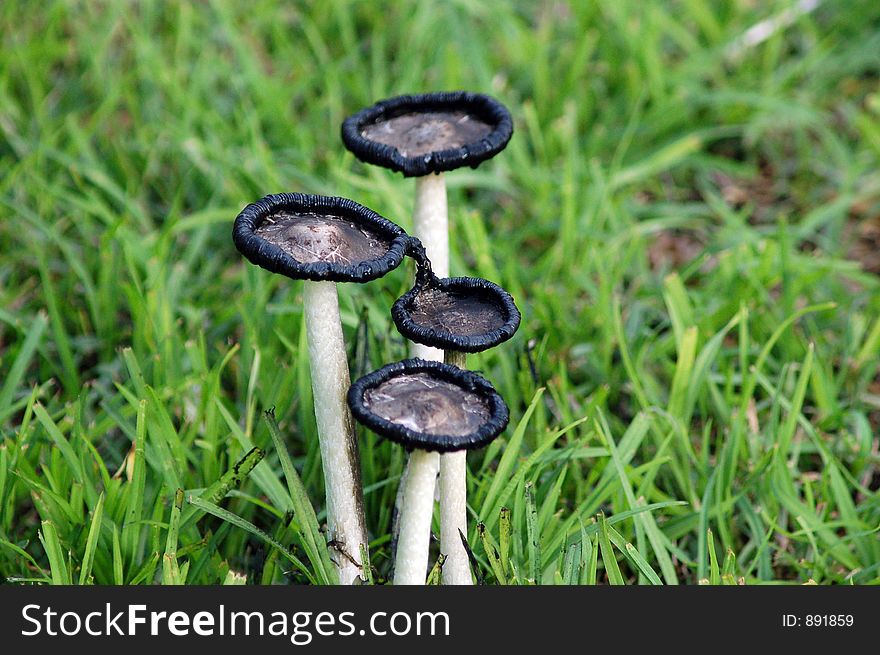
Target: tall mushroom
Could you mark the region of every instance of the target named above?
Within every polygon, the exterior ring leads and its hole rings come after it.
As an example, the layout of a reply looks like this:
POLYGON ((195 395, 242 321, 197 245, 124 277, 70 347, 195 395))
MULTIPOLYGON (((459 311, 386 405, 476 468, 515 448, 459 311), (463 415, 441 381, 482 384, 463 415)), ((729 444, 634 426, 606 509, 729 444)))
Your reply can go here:
POLYGON ((388 365, 356 381, 349 390, 348 402, 356 419, 380 435, 401 444, 411 451, 411 470, 406 479, 393 581, 395 585, 419 585, 425 583, 428 565, 437 453, 483 447, 501 433, 508 423, 508 407, 489 382, 474 373, 440 362, 417 359, 410 359, 388 365))
MULTIPOLYGON (((521 316, 510 294, 497 285, 484 279, 463 277, 439 279, 422 270, 414 287, 395 302, 392 308, 392 317, 400 333, 415 343, 445 349, 445 362, 464 370, 466 366, 466 354, 483 351, 510 339, 519 327, 521 316)), ((467 585, 472 583, 469 561, 458 533, 467 535, 466 476, 466 451, 449 449, 440 459, 441 551, 446 557, 442 573, 443 584, 467 585)), ((419 260, 417 247, 411 245, 410 249, 419 260)))
POLYGON ((340 318, 336 282, 366 282, 383 276, 401 263, 410 239, 400 227, 371 210, 348 199, 292 193, 267 196, 245 207, 234 221, 233 237, 236 247, 251 262, 270 271, 305 281, 303 289, 305 319, 315 412, 325 483, 328 526, 333 559, 338 569, 341 584, 352 584, 361 573, 360 547, 367 544, 358 448, 352 419, 346 401, 350 378, 340 318))

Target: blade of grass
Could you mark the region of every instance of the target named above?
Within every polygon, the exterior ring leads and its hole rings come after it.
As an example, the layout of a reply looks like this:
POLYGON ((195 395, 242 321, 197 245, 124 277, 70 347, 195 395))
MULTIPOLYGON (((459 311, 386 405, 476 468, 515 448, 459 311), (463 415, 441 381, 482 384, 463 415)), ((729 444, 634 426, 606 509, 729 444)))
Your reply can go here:
POLYGON ((608 580, 611 585, 623 585, 625 584, 609 538, 607 522, 603 513, 598 514, 599 542, 599 547, 608 580))
POLYGON ((266 410, 264 415, 273 443, 277 452, 288 487, 288 491, 308 559, 314 568, 319 581, 323 584, 338 584, 338 573, 330 558, 326 542, 320 531, 318 520, 301 480, 295 469, 282 439, 278 425, 275 419, 273 410, 266 410))
POLYGON ((33 356, 40 344, 48 323, 48 317, 45 312, 40 311, 27 331, 27 335, 24 342, 19 349, 11 366, 7 368, 3 384, 0 388, 0 423, 15 410, 12 404, 13 396, 20 385, 33 356))
POLYGON ((645 575, 652 585, 658 586, 663 584, 660 578, 647 561, 631 543, 627 542, 619 532, 606 523, 607 530, 610 541, 615 546, 632 562, 641 573, 645 575))
POLYGON ((317 584, 317 581, 311 571, 292 553, 284 546, 252 523, 233 513, 196 496, 188 495, 185 501, 198 507, 206 512, 235 526, 255 536, 270 546, 276 549, 301 572, 306 576, 311 584, 317 584))
POLYGON ((132 476, 127 487, 127 508, 122 531, 121 545, 126 558, 133 567, 140 563, 138 552, 141 533, 141 524, 146 478, 146 472, 145 451, 147 438, 146 419, 147 399, 139 402, 137 411, 136 428, 136 435, 133 470, 132 476))
MULTIPOLYGON (((248 451, 228 472, 198 495, 209 502, 217 504, 233 489, 241 486, 243 482, 254 468, 264 459, 265 452, 259 448, 255 447, 248 451)), ((182 516, 180 524, 182 528, 192 520, 198 520, 203 514, 194 506, 188 505, 182 516)))
POLYGON ((512 527, 511 522, 511 510, 506 507, 502 507, 499 512, 499 540, 500 562, 503 573, 506 578, 510 569, 509 562, 512 527))
POLYGON ((184 500, 184 490, 177 488, 171 510, 165 547, 162 563, 162 584, 169 585, 179 585, 183 584, 177 557, 178 537, 181 520, 181 512, 184 500))
POLYGON ((707 532, 707 545, 709 556, 709 567, 710 571, 709 584, 715 586, 720 585, 720 570, 714 543, 714 538, 711 528, 707 532))
POLYGON ((67 562, 55 525, 50 521, 43 521, 41 524, 42 529, 39 535, 39 539, 48 557, 52 582, 53 585, 67 585, 71 584, 67 562))
POLYGON ((491 529, 493 523, 489 519, 490 515, 494 519, 493 509, 496 504, 496 498, 502 490, 502 486, 510 477, 518 457, 524 436, 530 420, 544 392, 545 388, 539 388, 535 393, 530 404, 523 415, 512 436, 497 467, 495 474, 483 501, 480 512, 480 516, 487 517, 486 522, 487 528, 491 529))
POLYGON ((498 584, 503 585, 507 584, 506 576, 498 556, 497 552, 491 542, 483 523, 477 523, 477 532, 479 537, 488 561, 498 584))
POLYGON ((529 557, 529 576, 535 585, 541 585, 541 559, 540 555, 541 551, 540 534, 538 526, 537 512, 533 490, 533 484, 528 481, 525 485, 526 519, 527 536, 529 557))
POLYGON ((86 546, 80 572, 79 581, 79 585, 84 585, 88 583, 92 570, 95 554, 100 536, 105 496, 103 491, 99 496, 98 501, 92 514, 92 518, 86 542, 86 546))

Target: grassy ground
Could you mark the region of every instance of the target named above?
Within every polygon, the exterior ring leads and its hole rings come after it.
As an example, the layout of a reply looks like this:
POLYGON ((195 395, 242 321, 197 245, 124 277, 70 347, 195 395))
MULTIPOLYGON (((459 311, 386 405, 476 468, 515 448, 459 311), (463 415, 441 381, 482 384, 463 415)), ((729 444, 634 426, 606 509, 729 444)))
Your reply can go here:
MULTIPOLYGON (((269 192, 300 191, 349 196, 409 228, 413 182, 356 161, 341 145, 338 126, 348 113, 396 93, 461 88, 491 93, 511 108, 517 129, 507 150, 477 170, 449 174, 454 274, 481 274, 513 292, 525 318, 515 340, 470 362, 499 388, 511 407, 511 427, 490 447, 469 459, 473 550, 486 583, 877 583, 880 579, 880 376, 880 89, 880 5, 874 0, 829 1, 761 43, 737 50, 747 28, 796 4, 790 0, 555 2, 217 2, 202 3, 114 2, 2 2, 0 17, 0 577, 8 581, 124 583, 321 582, 328 575, 305 499, 285 474, 262 411, 273 407, 287 448, 321 523, 323 496, 304 344, 301 285, 246 264, 230 242, 231 221, 243 205, 269 192)), ((409 285, 404 269, 366 287, 340 289, 354 377, 406 354, 389 318, 390 305, 409 285)), ((404 457, 399 449, 363 433, 362 451, 374 577, 387 578, 392 505, 404 457)))

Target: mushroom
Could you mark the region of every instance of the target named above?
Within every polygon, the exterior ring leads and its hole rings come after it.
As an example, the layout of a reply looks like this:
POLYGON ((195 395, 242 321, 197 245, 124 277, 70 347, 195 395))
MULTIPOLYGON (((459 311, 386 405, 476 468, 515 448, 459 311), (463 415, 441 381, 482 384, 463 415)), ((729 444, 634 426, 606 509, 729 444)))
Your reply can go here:
MULTIPOLYGON (((419 273, 415 286, 395 302, 392 308, 392 317, 400 333, 415 343, 444 349, 446 363, 462 369, 466 368, 466 354, 483 351, 510 339, 518 328, 521 316, 510 294, 497 285, 484 279, 463 277, 438 279, 430 271, 430 267, 417 243, 411 243, 409 250, 419 263, 419 273)), ((443 584, 467 585, 472 583, 469 559, 459 536, 467 534, 466 482, 466 450, 450 451, 440 457, 440 489, 441 551, 446 557, 442 572, 443 584)))
POLYGON ((441 362, 416 359, 410 359, 387 365, 355 382, 348 392, 348 403, 356 419, 379 435, 401 444, 410 451, 410 473, 406 477, 393 581, 395 585, 419 585, 425 583, 428 566, 431 524, 438 453, 483 447, 500 434, 507 425, 509 414, 506 404, 490 383, 478 375, 441 362))
POLYGON ((245 207, 234 221, 233 237, 236 247, 251 262, 270 271, 305 281, 303 289, 305 320, 315 412, 325 483, 328 526, 333 559, 339 571, 340 584, 352 584, 361 573, 361 547, 367 544, 358 448, 352 418, 345 400, 350 378, 340 318, 336 282, 365 282, 379 278, 397 267, 403 259, 410 238, 400 227, 371 210, 348 199, 291 193, 267 196, 245 207))

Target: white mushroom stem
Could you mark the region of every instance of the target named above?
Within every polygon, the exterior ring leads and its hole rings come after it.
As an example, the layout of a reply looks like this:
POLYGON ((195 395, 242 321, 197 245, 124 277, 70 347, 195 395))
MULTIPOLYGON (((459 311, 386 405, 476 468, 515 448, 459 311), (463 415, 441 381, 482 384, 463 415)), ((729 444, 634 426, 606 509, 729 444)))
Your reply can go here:
MULTIPOLYGON (((415 181, 415 197, 413 221, 413 233, 422 243, 431 262, 433 272, 439 277, 449 277, 449 267, 448 205, 445 178, 443 173, 417 177, 415 181)), ((444 357, 443 350, 413 343, 411 347, 411 355, 425 360, 442 361, 444 357)), ((404 490, 406 486, 411 466, 409 458, 401 476, 395 503, 398 520, 402 511, 404 490)), ((398 536, 397 553, 400 548, 399 533, 400 527, 398 522, 391 530, 398 536)))
POLYGON ((434 492, 438 467, 438 453, 419 450, 414 450, 410 455, 407 474, 404 483, 403 499, 393 581, 394 585, 425 585, 428 569, 430 539, 434 500, 434 492))
MULTIPOLYGON (((447 193, 444 174, 438 173, 416 178, 416 192, 414 210, 414 234, 422 243, 431 262, 433 272, 440 278, 449 277, 449 247, 447 193)), ((428 360, 443 361, 443 350, 413 343, 412 356, 428 360)))
POLYGON ((350 378, 340 317, 336 283, 304 281, 304 307, 314 405, 325 483, 328 531, 331 541, 331 556, 339 571, 340 585, 351 585, 361 573, 360 545, 367 545, 358 445, 355 436, 353 420, 346 399, 350 378))
MULTIPOLYGON (((467 469, 466 450, 443 453, 440 457, 440 497, 441 553, 446 556, 442 571, 442 581, 444 585, 473 585, 469 559, 461 540, 460 534, 468 536, 467 521, 467 488, 466 483, 467 469)), ((446 350, 445 362, 461 369, 466 368, 466 353, 446 350)))

